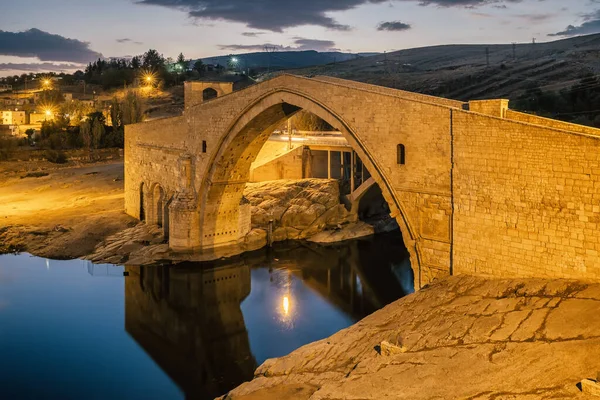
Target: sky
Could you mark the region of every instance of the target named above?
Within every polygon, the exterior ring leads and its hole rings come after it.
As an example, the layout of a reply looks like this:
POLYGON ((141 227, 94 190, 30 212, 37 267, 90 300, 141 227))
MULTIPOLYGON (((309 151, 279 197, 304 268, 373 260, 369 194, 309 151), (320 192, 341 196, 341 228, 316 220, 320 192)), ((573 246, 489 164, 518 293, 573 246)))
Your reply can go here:
POLYGON ((2 2, 0 16, 0 77, 28 72, 60 71, 71 72, 98 58, 125 57, 141 54, 152 48, 169 57, 176 58, 180 51, 189 59, 262 50, 266 44, 281 50, 303 50, 359 52, 379 52, 442 44, 487 44, 530 43, 533 38, 540 42, 600 32, 600 0, 307 0, 297 1, 275 0, 15 0, 2 2))

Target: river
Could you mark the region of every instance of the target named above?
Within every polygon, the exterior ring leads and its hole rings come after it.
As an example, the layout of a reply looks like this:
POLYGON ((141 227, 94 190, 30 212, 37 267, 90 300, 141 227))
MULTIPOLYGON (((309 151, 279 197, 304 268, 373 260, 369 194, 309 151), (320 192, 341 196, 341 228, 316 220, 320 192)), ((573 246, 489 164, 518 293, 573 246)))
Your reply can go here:
POLYGON ((268 358, 282 356, 307 343, 327 337, 413 290, 410 263, 399 232, 325 247, 298 242, 278 243, 275 247, 208 264, 185 263, 172 266, 137 267, 93 264, 83 260, 55 261, 22 254, 0 256, 0 399, 211 399, 252 378, 254 369, 268 358))

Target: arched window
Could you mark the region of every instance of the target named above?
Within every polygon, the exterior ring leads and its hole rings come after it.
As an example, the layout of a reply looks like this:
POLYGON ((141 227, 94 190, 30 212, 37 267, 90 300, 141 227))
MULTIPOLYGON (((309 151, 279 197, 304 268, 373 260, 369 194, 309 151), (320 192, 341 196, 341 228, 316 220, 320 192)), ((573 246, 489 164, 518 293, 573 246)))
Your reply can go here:
POLYGON ((211 88, 206 88, 208 89, 204 89, 202 93, 203 95, 203 99, 204 101, 212 99, 217 97, 218 95, 217 91, 215 89, 211 88))
POLYGON ((401 165, 405 165, 406 160, 405 157, 406 157, 405 152, 405 146, 402 144, 398 144, 397 147, 397 164, 401 165))

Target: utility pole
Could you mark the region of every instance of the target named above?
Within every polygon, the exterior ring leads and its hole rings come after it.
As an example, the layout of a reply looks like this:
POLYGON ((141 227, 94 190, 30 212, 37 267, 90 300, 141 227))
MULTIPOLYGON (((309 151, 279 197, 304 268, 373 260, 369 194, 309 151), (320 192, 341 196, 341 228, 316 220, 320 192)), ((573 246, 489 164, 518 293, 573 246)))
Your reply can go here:
POLYGON ((268 73, 270 73, 271 65, 271 53, 275 52, 277 49, 277 47, 275 46, 264 45, 264 51, 267 52, 268 56, 268 73))
POLYGON ((489 47, 486 47, 485 52, 486 50, 486 64, 489 68, 490 63, 489 52, 489 47))

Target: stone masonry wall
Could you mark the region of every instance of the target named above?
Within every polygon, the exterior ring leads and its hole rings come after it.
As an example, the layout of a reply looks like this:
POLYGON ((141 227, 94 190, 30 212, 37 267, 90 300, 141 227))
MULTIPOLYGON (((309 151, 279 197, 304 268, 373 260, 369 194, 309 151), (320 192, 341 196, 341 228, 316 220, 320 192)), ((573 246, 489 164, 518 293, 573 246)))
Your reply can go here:
POLYGON ((588 137, 578 134, 464 112, 454 114, 454 241, 454 273, 485 274, 512 277, 600 278, 600 233, 598 229, 600 221, 600 138, 588 137))
POLYGON ((139 124, 125 126, 125 143, 124 147, 125 165, 125 211, 129 214, 139 218, 140 212, 140 190, 144 190, 145 210, 151 210, 153 190, 154 185, 160 184, 167 195, 168 199, 181 188, 183 184, 180 172, 179 159, 185 152, 185 144, 187 140, 187 126, 183 117, 176 117, 139 124))
MULTIPOLYGON (((280 149, 275 146, 267 146, 272 143, 267 142, 264 147, 270 147, 277 151, 272 152, 273 157, 267 161, 262 163, 256 162, 251 165, 250 182, 258 182, 282 179, 302 179, 302 157, 303 151, 302 147, 296 147, 291 150, 287 150, 287 143, 274 143, 281 144, 285 146, 283 151, 279 151, 280 149)), ((263 155, 265 149, 263 148, 259 155, 263 155)))
POLYGON ((590 127, 547 118, 541 117, 535 115, 523 113, 511 110, 507 110, 506 115, 507 119, 553 128, 572 132, 576 132, 593 135, 600 135, 600 130, 590 127))

